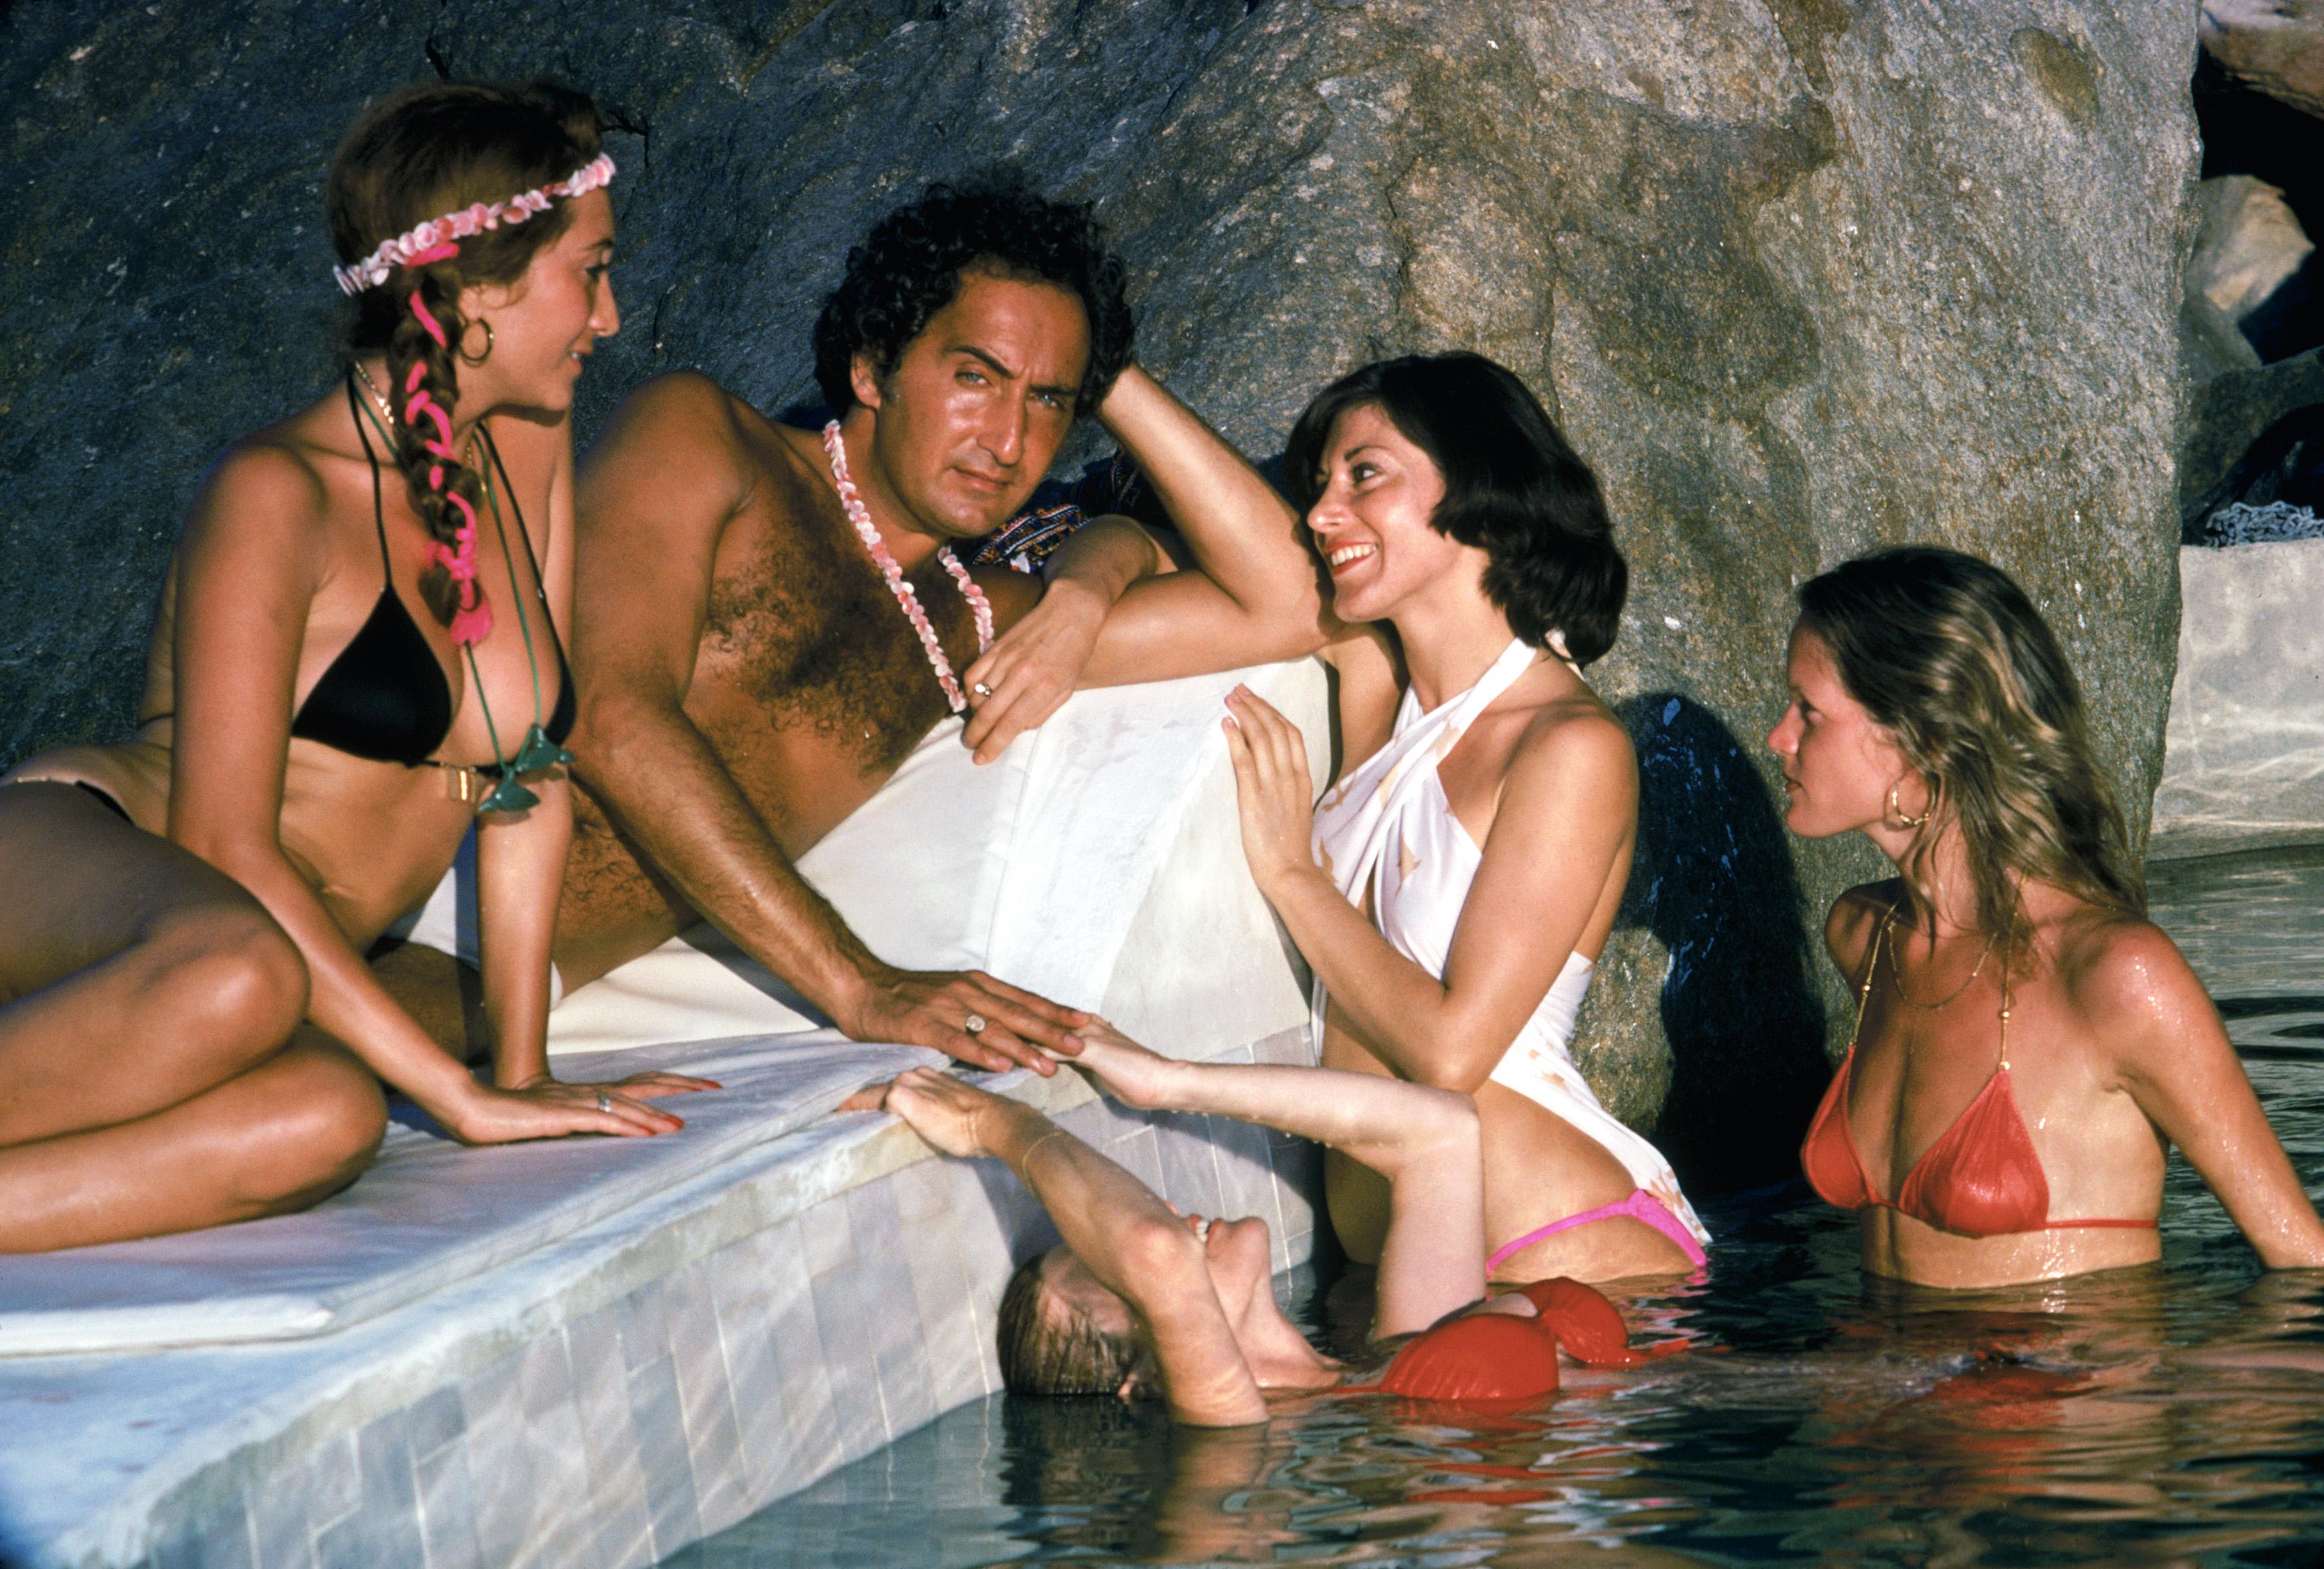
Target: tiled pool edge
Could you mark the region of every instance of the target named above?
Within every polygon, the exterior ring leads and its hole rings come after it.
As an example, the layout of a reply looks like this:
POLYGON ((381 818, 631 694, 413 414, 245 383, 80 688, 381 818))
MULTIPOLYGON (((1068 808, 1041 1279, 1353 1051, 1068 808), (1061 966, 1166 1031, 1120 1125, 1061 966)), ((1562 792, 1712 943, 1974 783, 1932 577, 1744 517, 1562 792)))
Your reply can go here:
MULTIPOLYGON (((774 1144, 520 1263, 387 1316, 334 1365, 270 1394, 188 1442, 100 1514, 35 1549, 39 1564, 193 1565, 626 1565, 652 1562, 998 1386, 989 1312, 1015 1259, 1046 1238, 1046 1220, 1005 1171, 929 1156, 906 1131, 863 1121, 774 1144)), ((1025 1086, 1026 1098, 1064 1105, 1057 1117, 1187 1209, 1267 1215, 1277 1236, 1278 1269, 1305 1260, 1313 1236, 1314 1149, 1240 1124, 1130 1112, 1094 1100, 1076 1082, 1025 1086)), ((1221 1055, 1222 1059, 1307 1061, 1305 1029, 1221 1055)))

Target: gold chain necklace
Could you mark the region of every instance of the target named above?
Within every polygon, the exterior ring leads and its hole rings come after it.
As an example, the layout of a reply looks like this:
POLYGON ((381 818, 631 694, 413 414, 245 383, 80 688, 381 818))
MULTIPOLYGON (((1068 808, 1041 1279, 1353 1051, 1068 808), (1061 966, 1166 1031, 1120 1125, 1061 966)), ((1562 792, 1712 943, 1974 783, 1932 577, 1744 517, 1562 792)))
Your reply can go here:
MULTIPOLYGON (((351 367, 382 412, 386 430, 392 433, 397 427, 391 403, 359 363, 349 361, 351 367)), ((476 460, 476 436, 473 428, 466 443, 464 463, 473 469, 476 460)))
POLYGON ((350 360, 350 365, 383 413, 387 428, 392 431, 397 427, 392 405, 388 398, 378 387, 360 363, 350 360))
MULTIPOLYGON (((1954 991, 1937 1001, 1923 1002, 1911 997, 1905 991, 1902 981, 1901 965, 1895 962, 1900 955, 1900 948, 1892 941, 1892 979, 1897 997, 1908 1006, 1929 1011, 1941 1010, 1959 999, 1977 980, 1994 951, 1998 934, 1989 938, 1969 974, 1954 991)), ((1893 925, 1893 914, 1888 924, 1893 925)))

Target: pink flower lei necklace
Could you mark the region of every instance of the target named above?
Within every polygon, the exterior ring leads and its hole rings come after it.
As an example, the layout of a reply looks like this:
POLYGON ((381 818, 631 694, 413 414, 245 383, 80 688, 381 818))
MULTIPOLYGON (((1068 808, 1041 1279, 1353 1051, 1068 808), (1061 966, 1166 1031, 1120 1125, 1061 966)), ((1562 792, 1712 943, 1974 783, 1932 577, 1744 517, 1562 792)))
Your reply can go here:
MULTIPOLYGON (((849 474, 839 420, 827 422, 821 434, 843 509, 918 637, 952 713, 963 712, 967 701, 928 616, 915 590, 883 542, 849 474)), ((946 544, 936 550, 937 560, 958 586, 973 615, 980 654, 991 647, 995 633, 989 600, 946 544)))

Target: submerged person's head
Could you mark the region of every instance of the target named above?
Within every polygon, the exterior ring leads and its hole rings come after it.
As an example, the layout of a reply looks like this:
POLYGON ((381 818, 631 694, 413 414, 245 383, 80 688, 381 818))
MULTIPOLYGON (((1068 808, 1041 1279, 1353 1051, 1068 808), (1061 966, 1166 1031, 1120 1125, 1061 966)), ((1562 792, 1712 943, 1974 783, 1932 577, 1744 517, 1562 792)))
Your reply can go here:
POLYGON ((1062 1245, 1035 1257, 1018 1269, 1006 1288, 997 1315, 997 1348, 1004 1387, 1014 1393, 1048 1395, 1115 1394, 1129 1386, 1142 1348, 1128 1303, 1095 1280, 1062 1245))
POLYGON ((1021 510, 1078 417, 1093 411, 1130 357, 1133 331, 1121 267, 1085 206, 1045 199, 1012 173, 998 171, 959 184, 940 183, 881 220, 848 255, 844 277, 825 302, 814 331, 816 382, 836 414, 861 404, 873 410, 872 477, 919 527, 960 538, 985 534, 1021 510))
MULTIPOLYGON (((556 414, 569 409, 583 360, 620 322, 608 280, 613 224, 597 110, 586 96, 547 83, 513 88, 435 82, 398 92, 365 110, 336 153, 326 189, 327 219, 343 290, 353 295, 345 347, 356 361, 383 355, 387 384, 369 392, 392 402, 394 417, 366 431, 391 443, 417 511, 439 540, 450 543, 466 515, 483 504, 482 483, 450 441, 450 420, 504 405, 556 414)), ((449 619, 447 582, 439 568, 423 581, 439 616, 449 619)))
POLYGON ((1809 837, 1864 829, 1896 842, 1900 865, 1912 874, 1949 833, 1958 832, 1974 888, 1979 926, 1995 936, 2023 931, 2020 879, 2046 884, 2104 908, 2142 914, 2145 897, 2121 810, 2094 756, 2079 683, 2054 634, 2014 578, 1978 558, 1938 547, 1898 547, 1849 561, 1801 585, 1787 668, 1792 702, 1767 742, 1784 761, 1788 826, 1809 837))
MULTIPOLYGON (((1004 1385, 1012 1393, 1045 1395, 1108 1394, 1129 1398, 1154 1391, 1158 1365, 1128 1302, 1097 1278, 1069 1248, 1061 1244, 1021 1265, 1004 1291, 997 1315, 996 1342, 1004 1385)), ((1187 1224, 1204 1241, 1204 1260, 1214 1295, 1246 1353, 1261 1352, 1275 1336, 1299 1333, 1281 1315, 1272 1291, 1271 1241, 1265 1221, 1188 1218, 1187 1224)))
POLYGON ((1596 479, 1521 380, 1497 363, 1472 353, 1385 359, 1361 367, 1324 388, 1300 416, 1287 442, 1284 477, 1332 572, 1334 614, 1350 622, 1389 619, 1416 595, 1471 585, 1504 614, 1516 636, 1538 648, 1554 645, 1583 665, 1601 657, 1615 641, 1628 584, 1628 565, 1616 545, 1596 479))

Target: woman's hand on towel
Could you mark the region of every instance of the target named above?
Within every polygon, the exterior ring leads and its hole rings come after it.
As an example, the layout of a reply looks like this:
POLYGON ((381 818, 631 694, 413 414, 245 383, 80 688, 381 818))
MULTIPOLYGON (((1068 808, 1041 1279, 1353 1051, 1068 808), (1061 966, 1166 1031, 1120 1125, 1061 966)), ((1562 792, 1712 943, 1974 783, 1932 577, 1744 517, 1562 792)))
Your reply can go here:
POLYGON ((962 737, 979 765, 994 761, 1019 734, 1043 725, 1073 694, 1098 641, 1111 603, 1073 583, 1062 581, 1051 584, 1040 601, 971 666, 964 678, 972 709, 962 737))
MULTIPOLYGON (((636 1101, 723 1089, 719 1081, 662 1071, 645 1071, 613 1081, 570 1083, 567 1087, 590 1094, 603 1093, 611 1097, 625 1097, 636 1101)), ((510 1087, 523 1088, 556 1082, 544 1073, 540 1078, 510 1087)))
POLYGON ((1111 1097, 1130 1107, 1141 1110, 1167 1108, 1173 1104, 1170 1080, 1183 1066, 1129 1038, 1102 1019, 1093 1019, 1074 1033, 1081 1054, 1071 1062, 1087 1072, 1111 1097))
MULTIPOLYGON (((675 1131, 684 1126, 682 1119, 630 1097, 641 1093, 660 1094, 679 1093, 669 1089, 613 1093, 618 1086, 566 1084, 546 1079, 525 1086, 504 1088, 484 1084, 446 1120, 447 1130, 465 1144, 485 1145, 586 1133, 637 1138, 675 1131)), ((641 1079, 675 1079, 679 1075, 641 1075, 641 1079)), ((696 1080, 687 1087, 711 1087, 708 1081, 696 1080)))
POLYGON ((1236 780, 1242 840, 1253 877, 1263 893, 1269 894, 1285 878, 1317 870, 1313 851, 1313 787, 1304 735, 1296 725, 1245 687, 1238 686, 1226 698, 1231 712, 1223 723, 1236 780))
POLYGON ((1020 1065, 1046 1076, 1057 1071, 1051 1055, 1071 1057, 1077 1053, 1068 1035, 1093 1017, 1001 982, 982 972, 912 972, 885 967, 871 978, 856 1006, 835 1021, 851 1039, 918 1046, 941 1051, 970 1066, 992 1072, 1020 1065), (977 1030, 967 1028, 972 1021, 982 1021, 977 1030))
POLYGON ((986 1138, 998 1131, 1000 1120, 1017 1107, 948 1075, 930 1068, 912 1068, 887 1085, 881 1107, 899 1117, 934 1148, 954 1157, 972 1158, 996 1153, 986 1138))

